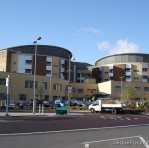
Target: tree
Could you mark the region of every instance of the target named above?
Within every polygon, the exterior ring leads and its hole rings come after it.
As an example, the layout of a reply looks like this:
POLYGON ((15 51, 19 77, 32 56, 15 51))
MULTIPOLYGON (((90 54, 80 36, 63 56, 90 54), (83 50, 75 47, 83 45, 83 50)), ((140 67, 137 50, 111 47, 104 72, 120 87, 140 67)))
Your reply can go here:
POLYGON ((124 88, 122 92, 122 96, 120 96, 124 99, 121 101, 124 101, 122 102, 126 104, 128 108, 135 109, 136 108, 136 104, 135 97, 136 94, 134 90, 134 86, 130 85, 132 84, 127 84, 124 88))

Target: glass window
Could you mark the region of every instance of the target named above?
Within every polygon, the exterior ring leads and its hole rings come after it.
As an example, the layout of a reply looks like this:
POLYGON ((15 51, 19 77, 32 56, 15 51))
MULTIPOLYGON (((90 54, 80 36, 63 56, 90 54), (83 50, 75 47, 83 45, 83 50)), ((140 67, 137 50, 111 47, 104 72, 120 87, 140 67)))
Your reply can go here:
POLYGON ((79 93, 83 93, 83 89, 77 89, 78 94, 79 93))
POLYGON ((76 93, 76 88, 72 88, 72 92, 75 93, 76 93))
POLYGON ((149 87, 144 87, 144 91, 149 91, 149 87))
POLYGON ((113 80, 113 77, 110 77, 110 80, 113 80))
POLYGON ((0 85, 6 85, 6 79, 4 78, 0 78, 0 85))
POLYGON ((139 72, 139 70, 134 70, 134 72, 139 72))
POLYGON ((130 68, 126 68, 125 71, 127 72, 131 72, 131 69, 130 68))
POLYGON ((142 71, 146 72, 147 70, 147 68, 142 68, 142 71))
POLYGON ((113 73, 113 69, 110 69, 109 72, 112 73, 113 73))
POLYGON ((49 75, 51 75, 51 70, 46 70, 46 74, 49 75))
POLYGON ((31 69, 25 69, 25 73, 31 73, 31 69))
POLYGON ((46 66, 51 66, 51 62, 46 62, 46 66))
MULTIPOLYGON (((34 88, 34 81, 28 80, 26 80, 25 83, 25 88, 34 88)), ((37 88, 38 84, 36 80, 35 85, 36 90, 37 88)))
POLYGON ((139 80, 139 77, 134 77, 134 80, 139 80))
POLYGON ((54 90, 61 91, 62 89, 62 84, 54 84, 53 87, 54 90))
POLYGON ((140 87, 134 87, 134 91, 140 91, 140 87))
POLYGON ((63 67, 61 68, 65 68, 65 64, 60 65, 63 67))
POLYGON ((47 89, 47 82, 43 82, 43 89, 47 89))
POLYGON ((131 79, 131 76, 126 76, 126 79, 131 79))
POLYGON ((28 64, 32 64, 32 60, 26 60, 25 63, 28 64))
POLYGON ((121 90, 121 86, 115 86, 115 91, 120 91, 121 90))
POLYGON ((148 76, 142 76, 142 79, 148 79, 148 76))
POLYGON ((92 89, 91 92, 92 93, 94 93, 92 94, 96 93, 96 89, 92 89))

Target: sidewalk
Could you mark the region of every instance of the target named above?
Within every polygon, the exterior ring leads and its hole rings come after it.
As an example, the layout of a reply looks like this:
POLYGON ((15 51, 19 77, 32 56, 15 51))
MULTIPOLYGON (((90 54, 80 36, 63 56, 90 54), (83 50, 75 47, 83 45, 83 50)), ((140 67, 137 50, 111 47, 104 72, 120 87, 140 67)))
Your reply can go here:
MULTIPOLYGON (((64 116, 85 116, 86 114, 82 112, 71 112, 66 114, 68 115, 58 115, 55 113, 34 113, 36 114, 25 112, 10 112, 9 111, 8 116, 13 117, 17 117, 21 116, 19 117, 24 116, 35 116, 33 117, 38 116, 38 117, 42 116, 46 116, 49 117, 47 116, 51 117, 64 116)), ((0 117, 2 117, 6 116, 6 112, 0 112, 0 117)))

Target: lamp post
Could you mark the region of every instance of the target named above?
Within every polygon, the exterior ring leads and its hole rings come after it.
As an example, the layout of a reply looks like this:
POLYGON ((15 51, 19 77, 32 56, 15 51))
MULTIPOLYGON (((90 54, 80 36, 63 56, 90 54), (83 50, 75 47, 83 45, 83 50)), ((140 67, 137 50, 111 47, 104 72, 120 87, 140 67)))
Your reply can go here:
POLYGON ((122 89, 123 85, 122 87, 122 81, 124 77, 123 75, 122 77, 118 77, 121 79, 121 101, 122 99, 122 89))
POLYGON ((33 43, 35 44, 35 55, 34 68, 34 88, 33 101, 33 114, 35 114, 35 104, 36 90, 36 61, 37 47, 37 41, 42 39, 40 38, 42 37, 38 37, 33 43))
POLYGON ((52 79, 51 81, 52 77, 52 74, 50 74, 49 78, 50 76, 50 86, 49 97, 49 101, 53 101, 51 100, 52 94, 52 79))
MULTIPOLYGON (((70 76, 71 68, 70 69, 71 65, 71 62, 72 54, 69 55, 69 59, 68 72, 68 89, 67 87, 68 91, 68 114, 70 114, 70 94, 72 90, 72 84, 70 80, 70 76)), ((74 60, 74 59, 73 58, 73 60, 74 60)))
POLYGON ((6 116, 9 116, 8 111, 9 99, 10 99, 9 96, 10 98, 9 91, 9 86, 10 82, 9 75, 8 76, 6 79, 7 92, 7 96, 6 107, 6 116))
MULTIPOLYGON (((70 53, 69 58, 68 71, 68 84, 70 81, 70 63, 71 57, 72 55, 70 53)), ((70 91, 67 87, 68 91, 68 114, 70 114, 70 91)))

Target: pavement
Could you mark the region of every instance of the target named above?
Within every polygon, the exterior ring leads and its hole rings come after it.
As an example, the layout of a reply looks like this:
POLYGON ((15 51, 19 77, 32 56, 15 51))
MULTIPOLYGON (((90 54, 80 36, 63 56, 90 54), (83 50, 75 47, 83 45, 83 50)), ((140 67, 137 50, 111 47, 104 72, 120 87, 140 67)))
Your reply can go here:
MULTIPOLYGON (((59 116, 63 116, 65 115, 61 115, 54 113, 56 112, 52 113, 48 113, 46 112, 44 113, 40 112, 42 113, 37 113, 33 114, 32 112, 8 112, 8 114, 5 113, 7 112, 0 112, 0 117, 8 116, 13 117, 17 117, 21 116, 19 117, 26 116, 35 116, 33 117, 37 116, 36 117, 42 116, 53 117, 59 116)), ((88 111, 77 111, 73 112, 67 113, 68 114, 64 116, 85 116, 88 111)))

